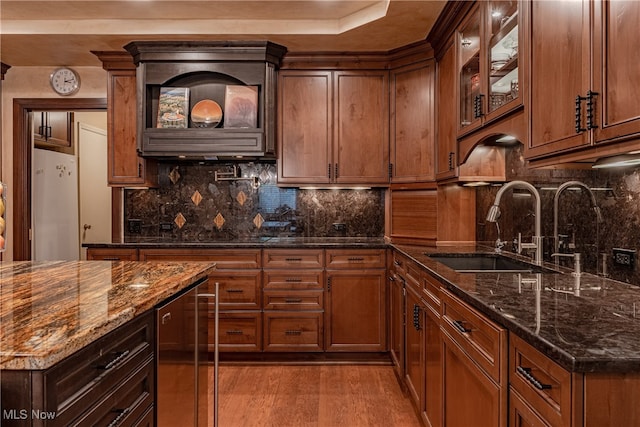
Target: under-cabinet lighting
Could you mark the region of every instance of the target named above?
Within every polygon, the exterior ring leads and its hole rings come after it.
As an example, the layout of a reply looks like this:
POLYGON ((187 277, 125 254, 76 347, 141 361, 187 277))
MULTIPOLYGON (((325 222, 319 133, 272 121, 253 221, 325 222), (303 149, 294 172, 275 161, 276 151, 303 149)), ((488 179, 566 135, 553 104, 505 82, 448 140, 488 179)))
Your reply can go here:
POLYGON ((630 153, 618 155, 610 157, 601 158, 597 160, 592 166, 593 169, 616 168, 632 166, 640 165, 640 153, 634 152, 635 153, 630 153))
POLYGON ((489 182, 483 181, 479 181, 477 182, 468 182, 461 184, 465 187, 472 187, 489 186, 490 184, 489 182))
POLYGON ((302 186, 298 188, 301 190, 369 190, 372 188, 370 187, 351 187, 331 186, 302 186))
POLYGON ((510 144, 518 142, 517 138, 514 136, 509 135, 505 135, 495 140, 496 143, 503 144, 510 144))

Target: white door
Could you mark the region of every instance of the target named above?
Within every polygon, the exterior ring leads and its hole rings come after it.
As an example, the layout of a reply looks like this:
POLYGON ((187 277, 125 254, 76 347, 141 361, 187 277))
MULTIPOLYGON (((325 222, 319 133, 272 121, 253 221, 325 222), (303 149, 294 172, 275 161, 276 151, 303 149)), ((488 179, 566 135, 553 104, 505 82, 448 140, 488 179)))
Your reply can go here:
POLYGON ((100 243, 111 242, 111 190, 107 182, 107 136, 105 130, 84 123, 78 122, 78 138, 79 172, 80 213, 79 230, 81 243, 100 243))

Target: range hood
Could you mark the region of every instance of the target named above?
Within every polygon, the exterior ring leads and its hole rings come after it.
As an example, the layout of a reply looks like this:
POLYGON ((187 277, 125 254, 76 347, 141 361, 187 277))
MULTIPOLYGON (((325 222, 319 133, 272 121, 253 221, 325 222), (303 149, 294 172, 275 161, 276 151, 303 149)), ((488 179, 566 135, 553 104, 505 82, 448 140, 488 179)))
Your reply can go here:
POLYGON ((268 160, 275 159, 275 96, 277 70, 286 51, 285 47, 266 41, 239 41, 235 42, 197 41, 134 41, 124 47, 132 56, 137 67, 138 147, 141 156, 162 159, 222 160, 229 161, 268 160), (200 101, 217 103, 222 110, 222 120, 216 127, 202 127, 192 121, 191 110, 200 101), (172 116, 171 120, 162 120, 167 112, 172 116))

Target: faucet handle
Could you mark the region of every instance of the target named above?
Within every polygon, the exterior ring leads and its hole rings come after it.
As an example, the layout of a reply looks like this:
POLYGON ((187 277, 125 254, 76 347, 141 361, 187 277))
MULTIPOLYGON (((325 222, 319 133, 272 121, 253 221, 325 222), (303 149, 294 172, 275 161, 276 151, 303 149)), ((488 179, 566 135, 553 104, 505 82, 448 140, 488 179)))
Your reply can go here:
POLYGON ((507 242, 502 240, 499 238, 497 238, 495 244, 495 252, 499 253, 501 252, 503 247, 505 246, 507 242))

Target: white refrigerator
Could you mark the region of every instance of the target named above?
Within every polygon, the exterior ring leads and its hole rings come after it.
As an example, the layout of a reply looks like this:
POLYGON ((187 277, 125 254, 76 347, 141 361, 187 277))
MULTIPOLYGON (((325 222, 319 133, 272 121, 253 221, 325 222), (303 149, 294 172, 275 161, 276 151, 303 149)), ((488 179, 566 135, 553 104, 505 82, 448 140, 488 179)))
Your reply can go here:
POLYGON ((78 175, 77 158, 73 155, 37 148, 33 150, 32 214, 32 259, 37 261, 44 260, 78 260, 80 256, 79 236, 78 175))

